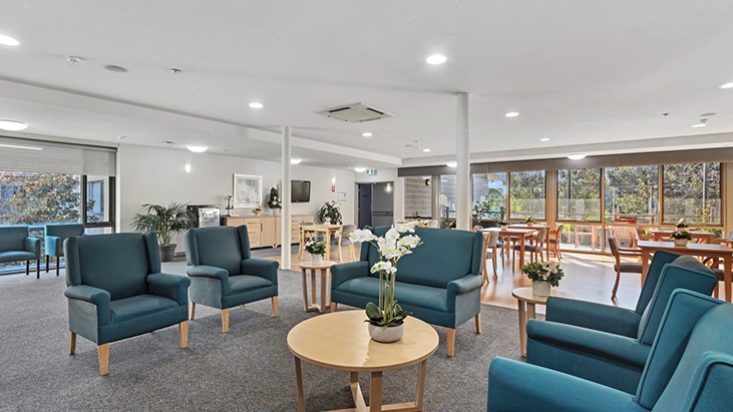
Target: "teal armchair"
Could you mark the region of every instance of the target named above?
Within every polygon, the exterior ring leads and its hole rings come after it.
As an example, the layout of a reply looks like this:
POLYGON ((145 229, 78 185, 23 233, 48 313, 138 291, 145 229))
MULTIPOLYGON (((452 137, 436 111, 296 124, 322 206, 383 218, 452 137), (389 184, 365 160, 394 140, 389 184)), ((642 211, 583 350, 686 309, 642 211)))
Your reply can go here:
POLYGON ((35 259, 36 263, 37 279, 40 279, 40 269, 41 243, 40 239, 29 235, 29 230, 28 226, 2 226, 0 229, 0 263, 22 261, 26 261, 26 275, 30 274, 30 261, 35 259))
POLYGON ((99 355, 99 373, 104 376, 108 373, 110 343, 179 324, 181 348, 186 348, 188 340, 188 324, 187 319, 189 278, 182 276, 162 273, 157 239, 154 233, 140 234, 122 233, 73 237, 69 237, 64 243, 64 253, 66 260, 66 279, 67 287, 64 292, 68 300, 70 340, 69 352, 72 356, 75 352, 77 334, 97 344, 99 355))
POLYGON ((221 309, 222 330, 225 334, 229 329, 229 312, 230 308, 271 297, 273 316, 278 317, 278 262, 251 258, 247 226, 231 227, 221 226, 190 229, 184 235, 187 263, 187 273, 191 281, 191 289, 190 298, 192 303, 190 319, 194 320, 196 304, 200 304, 221 309))
POLYGON ((640 380, 654 340, 659 330, 663 315, 671 296, 676 289, 685 289, 708 295, 712 292, 718 281, 710 270, 694 258, 659 252, 655 255, 640 301, 646 297, 650 287, 654 286, 653 292, 644 305, 637 305, 637 310, 644 308, 641 312, 584 302, 552 298, 548 299, 546 321, 530 320, 527 325, 527 359, 529 363, 563 372, 629 393, 634 393, 640 380))
MULTIPOLYGON (((424 228, 416 228, 414 233, 422 239, 422 245, 399 261, 395 294, 395 298, 403 308, 421 320, 447 328, 447 356, 453 356, 455 347, 455 330, 457 326, 471 319, 475 319, 476 333, 480 333, 480 289, 483 283, 482 273, 483 239, 482 234, 465 231, 424 228)), ((370 273, 370 267, 380 259, 376 247, 363 243, 359 262, 334 265, 331 269, 332 279, 331 291, 332 311, 340 304, 363 308, 370 302, 377 302, 379 292, 378 275, 370 273)), ((390 228, 380 227, 373 231, 379 237, 390 228)))
POLYGON ((492 360, 489 370, 489 390, 487 408, 491 412, 542 410, 563 412, 588 411, 608 412, 649 411, 671 412, 684 411, 729 411, 733 402, 733 391, 729 388, 733 378, 733 306, 699 293, 678 289, 672 295, 662 320, 659 332, 654 341, 641 378, 633 394, 574 376, 538 366, 497 357, 492 360))
POLYGON ((45 245, 46 267, 46 273, 49 272, 50 257, 56 257, 56 275, 59 276, 60 266, 60 258, 64 256, 63 243, 66 238, 84 235, 84 226, 80 223, 73 223, 69 224, 47 224, 45 227, 45 245))

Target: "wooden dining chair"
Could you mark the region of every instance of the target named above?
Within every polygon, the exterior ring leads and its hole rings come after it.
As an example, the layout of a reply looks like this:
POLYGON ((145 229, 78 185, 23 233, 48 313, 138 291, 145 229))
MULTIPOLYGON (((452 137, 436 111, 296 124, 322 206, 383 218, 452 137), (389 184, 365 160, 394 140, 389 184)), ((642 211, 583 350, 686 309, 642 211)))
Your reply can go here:
POLYGON ((488 270, 486 261, 491 258, 494 277, 495 279, 497 276, 497 259, 498 255, 497 248, 499 233, 497 232, 490 232, 486 244, 486 248, 484 252, 483 267, 483 277, 485 282, 488 283, 489 281, 488 274, 488 270))
POLYGON ((561 260, 562 258, 560 249, 560 245, 562 233, 564 226, 563 224, 559 224, 554 228, 549 229, 548 240, 548 251, 552 251, 556 259, 561 260))
POLYGON ((615 259, 614 269, 616 272, 616 279, 612 291, 612 299, 615 301, 620 279, 621 272, 642 274, 642 265, 640 261, 634 262, 622 261, 621 257, 633 257, 637 259, 641 257, 641 252, 639 249, 631 248, 625 248, 619 247, 617 240, 613 237, 609 237, 608 240, 609 247, 615 259))

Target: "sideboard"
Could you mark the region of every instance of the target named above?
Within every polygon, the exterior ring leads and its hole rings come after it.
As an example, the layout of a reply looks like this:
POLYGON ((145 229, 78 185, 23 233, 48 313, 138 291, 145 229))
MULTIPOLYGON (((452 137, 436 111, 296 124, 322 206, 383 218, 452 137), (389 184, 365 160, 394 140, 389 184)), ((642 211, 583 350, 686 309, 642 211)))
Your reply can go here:
MULTIPOLYGON (((250 247, 254 248, 263 247, 273 247, 281 244, 281 216, 277 215, 275 216, 234 216, 222 217, 222 225, 229 226, 238 226, 245 225, 247 226, 250 243, 250 247)), ((315 219, 313 215, 291 215, 291 223, 290 244, 298 244, 300 240, 300 227, 302 223, 313 224, 315 219)))

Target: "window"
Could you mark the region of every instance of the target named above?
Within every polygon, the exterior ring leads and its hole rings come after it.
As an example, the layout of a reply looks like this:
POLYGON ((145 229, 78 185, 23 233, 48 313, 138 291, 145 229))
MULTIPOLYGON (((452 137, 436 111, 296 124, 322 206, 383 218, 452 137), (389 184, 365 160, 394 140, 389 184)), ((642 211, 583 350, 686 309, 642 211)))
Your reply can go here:
POLYGON ((432 215, 431 207, 432 188, 430 183, 432 178, 428 177, 410 176, 404 178, 404 182, 405 186, 404 193, 405 198, 404 207, 406 217, 421 217, 426 218, 432 215))
POLYGON ((684 218, 690 223, 701 224, 721 224, 721 170, 720 163, 691 163, 683 164, 665 165, 663 177, 663 223, 676 223, 679 219, 684 218))
POLYGON ((558 220, 584 221, 600 221, 600 169, 575 169, 571 170, 558 170, 558 220))
POLYGON ((545 170, 537 171, 510 172, 510 219, 526 219, 530 217, 541 220, 545 220, 545 170))
POLYGON ((89 226, 109 226, 113 219, 111 215, 113 208, 112 193, 111 188, 114 181, 114 177, 104 176, 83 176, 86 183, 85 198, 85 224, 89 226))
POLYGON ((497 220, 502 221, 505 219, 507 194, 507 174, 503 172, 497 173, 485 173, 472 175, 472 187, 473 207, 474 213, 478 219, 497 220))
POLYGON ((605 168, 605 222, 620 222, 650 224, 656 224, 658 219, 658 176, 659 170, 658 166, 637 166, 633 167, 623 167, 605 168))
POLYGON ((81 202, 80 176, 56 173, 41 173, 0 170, 0 224, 6 225, 15 224, 41 225, 47 223, 79 222, 81 202))
POLYGON ((443 175, 440 177, 441 181, 440 189, 441 188, 440 198, 441 214, 441 219, 447 220, 456 218, 456 175, 443 175))

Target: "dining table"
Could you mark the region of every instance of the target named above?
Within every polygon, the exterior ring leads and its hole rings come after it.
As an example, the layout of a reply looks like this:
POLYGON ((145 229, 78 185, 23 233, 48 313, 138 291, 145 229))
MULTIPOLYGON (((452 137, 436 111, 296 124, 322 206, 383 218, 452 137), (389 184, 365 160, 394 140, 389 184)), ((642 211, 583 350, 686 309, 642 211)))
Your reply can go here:
POLYGON ((520 270, 524 264, 525 253, 527 240, 533 237, 538 231, 538 229, 533 227, 519 228, 502 227, 500 228, 491 228, 479 229, 484 235, 484 243, 483 247, 484 251, 487 249, 488 235, 492 232, 498 232, 503 244, 502 248, 508 248, 510 243, 518 243, 520 252, 518 262, 518 266, 520 270))
POLYGON ((649 267, 651 257, 653 253, 660 250, 683 255, 687 255, 702 258, 713 258, 716 263, 722 260, 724 276, 723 278, 724 286, 724 293, 725 301, 731 302, 732 290, 732 281, 733 249, 726 245, 701 243, 689 243, 684 246, 676 246, 673 242, 645 240, 639 240, 637 246, 641 250, 642 268, 641 282, 644 283, 649 267))
POLYGON ((551 231, 557 229, 557 225, 552 226, 547 224, 531 224, 523 223, 521 224, 511 224, 507 226, 510 229, 546 229, 545 234, 545 239, 538 239, 542 244, 543 249, 545 254, 545 259, 549 261, 550 256, 549 245, 551 231))
MULTIPOLYGON (((675 232, 675 229, 650 229, 648 231, 650 240, 654 240, 659 241, 666 239, 670 239, 672 234, 675 232)), ((698 230, 691 230, 687 232, 689 232, 693 240, 698 240, 702 243, 713 243, 713 239, 715 238, 715 234, 711 232, 698 230)))

